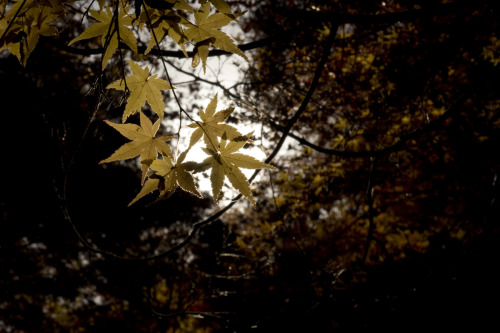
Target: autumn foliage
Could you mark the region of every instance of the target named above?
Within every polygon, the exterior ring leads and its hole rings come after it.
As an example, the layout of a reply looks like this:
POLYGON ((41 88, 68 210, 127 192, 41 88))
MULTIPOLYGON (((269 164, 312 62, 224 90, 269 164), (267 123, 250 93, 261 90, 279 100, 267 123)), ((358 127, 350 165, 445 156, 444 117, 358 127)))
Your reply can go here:
MULTIPOLYGON (((499 250, 499 208, 500 80, 500 8, 495 1, 376 1, 70 0, 0 0, 0 68, 6 77, 0 91, 5 92, 6 125, 25 121, 26 128, 18 147, 6 146, 9 165, 16 169, 6 186, 5 232, 0 233, 9 255, 1 260, 6 279, 1 305, 17 314, 10 320, 0 316, 0 327, 29 327, 24 318, 37 317, 45 330, 109 330, 108 324, 123 331, 211 332, 218 331, 345 331, 374 329, 481 328, 492 322, 497 309, 486 300, 500 295, 495 268, 499 250), (36 292, 38 276, 61 285, 36 292), (12 193, 21 188, 29 194, 13 205, 12 193), (29 274, 36 287, 18 284, 29 274), (236 81, 225 78, 227 65, 236 81), (54 196, 44 194, 48 183, 54 196), (202 152, 199 159, 192 158, 194 151, 202 152), (31 202, 38 209, 23 209, 31 202)), ((20 132, 3 140, 10 143, 20 132)))
MULTIPOLYGON (((165 106, 162 91, 174 89, 170 83, 150 73, 149 67, 142 68, 134 61, 126 59, 133 75, 124 77, 108 85, 107 89, 123 90, 128 95, 122 121, 126 121, 130 115, 139 112, 141 125, 108 123, 131 141, 120 148, 111 156, 100 163, 104 163, 133 158, 140 155, 143 185, 149 169, 155 163, 156 169, 152 169, 152 178, 147 181, 145 187, 131 203, 156 189, 160 188, 162 195, 171 194, 178 187, 191 193, 201 196, 189 171, 212 169, 211 178, 214 200, 217 204, 217 197, 221 191, 225 176, 243 194, 255 204, 247 179, 239 168, 259 169, 272 167, 242 154, 226 155, 243 147, 250 137, 243 137, 233 126, 220 124, 231 112, 220 112, 214 115, 217 102, 217 94, 205 112, 201 111, 203 124, 195 122, 190 126, 195 128, 188 150, 204 135, 207 153, 212 156, 201 165, 190 163, 190 169, 177 170, 182 166, 171 163, 177 159, 166 142, 172 137, 155 137, 163 118, 165 106), (154 125, 141 111, 146 102, 159 118, 154 125), (164 161, 156 163, 159 153, 164 161), (158 163, 166 164, 159 169, 158 163)), ((137 38, 131 29, 135 27, 141 31, 146 27, 149 31, 149 50, 156 45, 160 49, 160 41, 166 36, 154 28, 162 28, 185 51, 184 44, 191 43, 195 44, 192 66, 197 67, 201 60, 205 73, 209 47, 211 46, 237 54, 248 61, 244 53, 238 48, 230 37, 220 30, 241 15, 230 11, 229 6, 223 1, 205 2, 197 10, 184 1, 165 1, 166 7, 151 7, 141 1, 137 1, 135 14, 131 12, 131 7, 123 1, 118 1, 108 4, 104 1, 97 1, 100 9, 94 10, 89 8, 85 14, 97 21, 68 43, 67 45, 100 36, 100 45, 104 50, 101 61, 103 70, 118 49, 119 43, 124 43, 137 56, 137 38), (184 17, 192 13, 197 23, 191 22, 184 17), (210 14, 212 8, 217 8, 221 12, 210 14)), ((36 46, 39 35, 53 34, 55 29, 50 23, 64 13, 64 2, 19 1, 9 9, 2 21, 3 48, 7 48, 25 65, 30 53, 36 46), (39 20, 37 29, 30 30, 28 36, 22 37, 28 27, 25 22, 31 17, 35 20, 39 20)), ((180 154, 186 156, 187 151, 180 154)), ((123 58, 122 50, 119 57, 123 58)))

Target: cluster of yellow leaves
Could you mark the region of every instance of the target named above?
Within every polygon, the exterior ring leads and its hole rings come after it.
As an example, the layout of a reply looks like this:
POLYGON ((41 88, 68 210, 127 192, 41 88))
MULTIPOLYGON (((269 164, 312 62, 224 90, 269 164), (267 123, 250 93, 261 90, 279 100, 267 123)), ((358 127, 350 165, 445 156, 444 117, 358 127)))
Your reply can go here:
POLYGON ((101 36, 101 44, 105 49, 102 62, 103 69, 117 49, 120 41, 124 42, 137 55, 137 41, 130 27, 133 19, 128 13, 130 8, 129 6, 125 7, 119 6, 116 12, 110 7, 107 7, 103 10, 98 11, 94 10, 88 10, 92 17, 99 22, 92 25, 80 35, 69 42, 69 45, 81 40, 89 39, 94 37, 101 36))
POLYGON ((214 201, 217 203, 219 195, 222 189, 223 184, 226 177, 237 190, 251 201, 255 206, 255 201, 252 196, 249 184, 245 176, 239 168, 254 169, 271 169, 274 167, 261 162, 250 156, 235 152, 244 146, 253 132, 243 136, 235 138, 229 142, 224 134, 216 151, 207 148, 203 148, 204 152, 210 156, 204 160, 202 164, 207 165, 212 169, 210 176, 214 201))
POLYGON ((196 122, 187 126, 195 129, 191 137, 189 147, 194 146, 203 136, 206 146, 213 150, 216 150, 217 137, 221 137, 225 133, 226 137, 233 139, 241 135, 237 130, 237 129, 230 125, 222 123, 233 111, 235 107, 230 107, 215 113, 217 102, 217 93, 205 110, 201 109, 200 114, 201 122, 196 122))
POLYGON ((140 155, 140 159, 143 171, 142 182, 144 182, 146 173, 153 161, 157 159, 158 152, 166 156, 172 156, 171 148, 165 142, 172 138, 169 136, 154 137, 159 128, 160 123, 160 119, 157 120, 154 125, 144 113, 140 112, 140 122, 141 126, 134 124, 117 124, 110 122, 106 122, 118 131, 124 136, 132 141, 125 144, 117 150, 110 157, 100 162, 103 163, 133 158, 140 155))
MULTIPOLYGON (((107 123, 131 141, 125 144, 101 163, 140 157, 143 187, 129 205, 133 204, 151 192, 159 190, 161 199, 168 197, 178 188, 197 196, 202 196, 196 186, 193 174, 211 169, 211 180, 213 199, 217 203, 226 177, 237 190, 255 204, 248 181, 240 168, 256 169, 272 167, 249 156, 237 152, 248 142, 251 134, 243 135, 233 126, 223 123, 233 111, 232 107, 216 112, 217 102, 217 93, 205 110, 200 110, 201 121, 197 121, 187 126, 194 129, 187 150, 175 157, 166 141, 171 140, 169 136, 156 137, 165 108, 161 90, 175 89, 167 82, 150 73, 149 67, 143 68, 135 62, 128 60, 132 74, 110 84, 106 88, 129 92, 122 120, 126 121, 128 117, 136 112, 140 112, 140 125, 107 123), (202 148, 209 156, 202 163, 184 162, 188 151, 202 139, 206 147, 202 148), (141 110, 147 102, 159 119, 153 124, 141 110)), ((132 20, 130 15, 126 15, 130 8, 121 8, 117 20, 110 9, 88 12, 99 21, 69 43, 102 35, 101 43, 107 46, 103 60, 103 68, 121 40, 136 52, 135 39, 132 43, 130 26, 137 25, 141 30, 146 26, 150 34, 150 40, 145 53, 148 53, 168 35, 187 53, 184 44, 191 40, 195 45, 195 53, 192 67, 196 67, 201 60, 205 71, 209 48, 212 44, 218 48, 238 54, 248 61, 247 57, 236 46, 230 37, 218 30, 243 14, 233 14, 227 4, 223 0, 200 1, 200 7, 197 11, 184 1, 165 1, 161 2, 149 0, 138 16, 132 20), (178 14, 177 10, 192 12, 197 24, 192 23, 178 14), (210 15, 211 4, 219 11, 210 15), (181 24, 188 29, 183 30, 181 24)))
POLYGON ((180 46, 183 52, 187 56, 185 44, 190 42, 194 43, 193 67, 197 67, 202 60, 204 72, 206 71, 206 63, 210 45, 239 55, 248 61, 246 55, 239 49, 231 38, 219 29, 225 26, 243 13, 233 14, 225 1, 199 1, 201 5, 199 9, 195 9, 184 0, 173 0, 157 1, 149 0, 144 3, 144 9, 138 17, 131 13, 129 6, 118 8, 118 14, 109 7, 102 11, 89 10, 89 12, 98 22, 92 25, 79 36, 72 40, 70 44, 82 40, 102 35, 101 43, 105 50, 102 63, 103 69, 122 40, 137 55, 136 39, 131 29, 132 25, 137 25, 141 31, 146 26, 150 34, 150 38, 145 54, 147 54, 168 35, 180 46), (190 22, 184 15, 180 15, 179 11, 193 13, 197 24, 190 22), (211 7, 210 2, 220 11, 209 16, 211 7))
MULTIPOLYGON (((208 55, 210 46, 214 46, 220 49, 239 55, 248 61, 248 59, 244 53, 239 49, 230 37, 219 29, 225 26, 243 14, 233 14, 229 15, 222 13, 215 13, 210 16, 210 3, 206 2, 194 13, 196 24, 194 24, 184 19, 180 21, 189 28, 184 31, 187 38, 195 43, 194 57, 193 58, 192 67, 197 67, 201 59, 202 60, 204 73, 206 70, 206 62, 208 55)), ((222 1, 216 1, 220 3, 222 1)))
POLYGON ((187 153, 185 150, 178 158, 174 165, 168 155, 164 155, 164 159, 155 159, 151 165, 151 169, 154 173, 149 178, 144 185, 142 189, 135 198, 131 201, 129 205, 134 203, 141 198, 150 193, 156 190, 160 190, 160 197, 165 198, 169 196, 179 187, 185 191, 195 195, 201 198, 202 196, 196 187, 192 174, 189 172, 196 168, 196 163, 192 162, 183 163, 187 153))
POLYGON ((179 23, 181 19, 174 10, 169 10, 162 13, 153 8, 148 8, 147 10, 141 12, 140 17, 137 23, 142 31, 144 26, 147 26, 151 37, 150 37, 148 45, 144 53, 147 54, 152 50, 154 46, 162 42, 167 35, 177 44, 180 46, 185 56, 188 56, 185 45, 188 41, 179 23), (152 24, 143 24, 148 21, 152 24))
MULTIPOLYGON (((131 74, 108 85, 107 89, 123 90, 128 96, 121 124, 105 122, 129 140, 101 163, 105 163, 139 157, 142 169, 141 183, 143 187, 130 204, 135 202, 149 193, 159 189, 161 197, 168 197, 178 188, 201 197, 192 174, 210 169, 213 196, 216 204, 226 176, 236 189, 255 204, 248 181, 239 168, 255 169, 272 167, 249 156, 235 152, 244 147, 252 133, 243 136, 235 127, 223 123, 235 107, 216 112, 217 94, 205 110, 200 111, 201 120, 187 126, 194 129, 190 139, 189 147, 177 157, 173 154, 168 142, 171 136, 157 136, 164 113, 165 105, 162 91, 174 89, 168 82, 151 73, 149 67, 142 68, 139 64, 127 59, 131 74), (203 150, 210 156, 201 163, 184 162, 188 151, 203 138, 206 146, 203 150), (147 102, 158 118, 154 123, 141 111, 147 102), (140 124, 125 123, 128 118, 136 112, 140 112, 140 124)), ((208 54, 211 46, 239 55, 248 61, 246 56, 228 35, 219 30, 244 14, 232 12, 225 0, 198 0, 199 7, 195 8, 185 0, 155 0, 135 1, 134 12, 127 1, 115 1, 98 0, 93 8, 86 8, 85 14, 91 23, 82 33, 70 41, 69 45, 87 40, 97 40, 103 50, 101 64, 103 70, 117 50, 125 45, 137 56, 138 52, 137 39, 139 31, 147 30, 150 38, 144 54, 147 54, 168 36, 178 45, 187 57, 186 44, 192 43, 194 52, 192 66, 196 67, 201 61, 205 73, 208 54), (190 22, 188 17, 194 17, 195 23, 190 22)), ((0 0, 0 51, 7 48, 24 65, 37 43, 40 35, 47 36, 56 35, 58 31, 52 23, 65 14, 65 5, 76 0, 20 0, 11 2, 0 0)))
POLYGON ((253 169, 272 169, 273 167, 245 154, 237 153, 248 141, 253 132, 243 136, 232 126, 218 123, 226 118, 234 108, 230 108, 216 113, 217 94, 210 103, 207 112, 200 111, 202 119, 208 117, 217 119, 213 125, 208 127, 206 123, 193 123, 198 126, 192 134, 188 149, 175 158, 170 148, 166 142, 172 138, 168 136, 154 137, 160 126, 160 118, 154 124, 140 111, 140 126, 133 124, 118 124, 106 122, 131 141, 125 144, 117 150, 109 157, 100 163, 104 163, 133 158, 139 155, 142 166, 142 178, 143 188, 130 203, 129 206, 155 190, 159 190, 162 198, 168 197, 178 188, 202 198, 202 196, 196 187, 192 172, 196 173, 211 169, 211 181, 213 198, 216 204, 226 177, 237 190, 255 204, 248 181, 240 168, 253 169), (189 150, 200 139, 202 134, 205 138, 206 147, 202 148, 209 156, 202 163, 190 162, 183 162, 189 150), (221 135, 221 129, 228 128, 233 135, 229 141, 226 130, 221 135), (217 117, 218 114, 226 116, 217 117), (160 153, 162 158, 157 158, 160 153), (146 173, 151 170, 150 175, 146 173))
POLYGON ((58 33, 57 29, 51 24, 56 18, 64 13, 64 4, 72 1, 65 1, 45 0, 41 1, 29 0, 24 1, 16 1, 6 12, 7 1, 0 2, 0 33, 0 51, 6 49, 15 56, 24 67, 28 58, 37 44, 40 36, 53 36, 58 33))
MULTIPOLYGON (((98 0, 99 10, 88 8, 91 23, 81 34, 70 41, 69 45, 86 40, 90 40, 100 36, 100 45, 103 49, 102 68, 105 68, 112 56, 123 42, 136 56, 138 52, 137 41, 138 32, 136 27, 142 31, 145 27, 151 37, 145 52, 146 55, 168 35, 179 45, 183 52, 187 57, 186 44, 192 43, 194 47, 193 67, 197 67, 201 60, 205 72, 208 53, 211 46, 239 55, 248 61, 246 55, 239 49, 231 38, 219 29, 226 26, 245 13, 232 13, 228 4, 223 0, 198 0, 200 6, 197 10, 185 0, 146 0, 137 8, 135 13, 126 1, 108 2, 104 0, 98 0), (189 13, 193 13, 196 24, 187 19, 189 13), (218 11, 210 14, 212 6, 218 11)), ((78 0, 17 0, 8 8, 9 1, 0 0, 0 51, 7 49, 18 58, 24 67, 29 56, 36 46, 40 35, 47 36, 53 36, 57 34, 57 29, 51 23, 65 14, 65 5, 78 0)))
POLYGON ((191 172, 196 173, 212 169, 210 178, 214 200, 216 204, 226 177, 237 190, 255 204, 248 181, 240 168, 253 169, 272 169, 273 167, 245 154, 237 153, 249 140, 252 133, 243 136, 233 127, 227 124, 217 124, 227 118, 234 108, 230 108, 216 113, 217 94, 208 105, 206 113, 200 109, 200 114, 203 120, 212 119, 212 125, 198 122, 192 124, 195 129, 191 136, 190 145, 187 150, 181 153, 178 158, 174 157, 170 148, 165 142, 172 138, 165 136, 154 138, 155 134, 159 127, 159 120, 154 124, 140 111, 141 127, 134 124, 121 124, 107 123, 132 141, 124 145, 108 158, 100 162, 103 163, 132 158, 140 155, 143 172, 143 188, 131 202, 130 205, 155 190, 159 190, 162 198, 168 197, 178 188, 200 197, 202 196, 196 187, 194 179, 191 172), (200 140, 202 135, 207 146, 202 148, 209 156, 203 162, 199 163, 184 160, 190 148, 200 140), (233 136, 229 141, 226 130, 222 133, 222 129, 227 129, 233 136), (152 171, 144 183, 149 168, 152 171), (163 158, 158 158, 158 152, 163 158))

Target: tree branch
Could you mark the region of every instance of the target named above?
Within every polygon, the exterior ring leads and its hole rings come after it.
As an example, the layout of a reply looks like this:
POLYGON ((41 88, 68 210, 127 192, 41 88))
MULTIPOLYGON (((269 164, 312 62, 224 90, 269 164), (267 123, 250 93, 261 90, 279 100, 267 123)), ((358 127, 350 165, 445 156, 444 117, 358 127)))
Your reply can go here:
MULTIPOLYGON (((309 147, 321 153, 346 158, 356 158, 377 157, 401 150, 408 141, 416 139, 436 129, 447 119, 457 112, 459 108, 466 100, 466 95, 461 95, 444 113, 427 125, 412 132, 406 133, 401 135, 396 143, 388 147, 376 150, 358 151, 349 151, 326 148, 321 146, 316 145, 304 138, 291 133, 287 135, 299 142, 301 144, 309 147)), ((279 131, 285 132, 286 128, 268 119, 270 125, 279 131)))
POLYGON ((334 24, 330 30, 330 33, 325 43, 322 56, 316 68, 315 73, 310 86, 307 93, 297 111, 289 121, 282 131, 283 133, 277 145, 271 154, 267 158, 264 163, 269 163, 274 158, 281 148, 283 144, 290 132, 293 125, 297 122, 299 118, 305 110, 316 88, 322 73, 324 67, 331 52, 331 48, 335 39, 337 29, 338 25, 334 24))
MULTIPOLYGON (((63 51, 73 54, 85 56, 97 55, 103 53, 104 49, 103 47, 93 48, 80 48, 66 45, 66 43, 47 36, 40 36, 41 39, 63 51)), ((278 36, 265 38, 252 42, 240 44, 237 46, 243 51, 247 51, 271 44, 276 40, 283 40, 283 38, 287 38, 291 39, 293 35, 291 31, 278 36)), ((174 51, 155 48, 148 53, 159 57, 161 55, 165 57, 176 58, 186 58, 182 51, 174 51)), ((209 52, 209 57, 225 55, 233 55, 233 53, 218 49, 214 49, 209 52)), ((145 46, 138 46, 138 54, 144 54, 147 47, 145 46)), ((131 49, 125 44, 120 42, 119 47, 123 49, 131 49)), ((192 57, 195 53, 192 51, 188 51, 188 57, 192 57)))

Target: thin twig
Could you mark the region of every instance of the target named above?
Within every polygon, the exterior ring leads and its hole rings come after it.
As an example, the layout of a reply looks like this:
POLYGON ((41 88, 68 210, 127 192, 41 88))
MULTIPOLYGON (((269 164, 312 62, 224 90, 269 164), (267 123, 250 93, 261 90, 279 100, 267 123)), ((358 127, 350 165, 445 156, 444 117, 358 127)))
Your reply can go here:
POLYGON ((330 33, 325 43, 322 56, 315 71, 315 73, 310 86, 307 93, 302 102, 299 108, 283 129, 283 133, 276 147, 272 153, 266 159, 265 163, 269 163, 274 158, 281 148, 284 142, 288 136, 292 128, 302 114, 306 109, 309 102, 316 88, 322 73, 324 67, 330 54, 333 43, 334 42, 337 29, 336 24, 330 28, 330 33))
MULTIPOLYGON (((327 148, 313 144, 308 140, 293 133, 289 133, 288 135, 300 143, 324 154, 337 156, 345 158, 374 157, 385 155, 394 152, 402 150, 407 142, 418 138, 438 128, 443 122, 454 114, 458 112, 459 108, 467 99, 465 94, 463 94, 441 115, 437 118, 429 123, 425 126, 410 132, 400 135, 397 142, 390 146, 381 149, 360 151, 350 151, 327 148)), ((272 120, 268 119, 269 124, 277 130, 284 132, 286 128, 285 127, 275 123, 272 120)))
POLYGON ((0 38, 0 42, 2 41, 9 30, 15 21, 20 12, 22 8, 25 4, 27 0, 23 0, 23 2, 20 6, 17 11, 14 15, 12 19, 9 23, 6 29, 0 38))
POLYGON ((129 91, 129 89, 127 85, 123 55, 122 49, 120 46, 120 42, 119 21, 119 0, 116 0, 115 5, 114 15, 113 18, 115 29, 117 36, 118 45, 120 60, 120 66, 124 83, 124 90, 125 92, 129 91))
POLYGON ((369 222, 367 238, 366 239, 366 243, 362 259, 362 263, 366 261, 368 254, 370 245, 373 238, 373 232, 375 227, 374 222, 374 216, 375 214, 373 202, 373 189, 375 170, 377 161, 377 157, 371 158, 371 162, 369 178, 366 194, 367 198, 367 203, 369 208, 368 217, 369 222))

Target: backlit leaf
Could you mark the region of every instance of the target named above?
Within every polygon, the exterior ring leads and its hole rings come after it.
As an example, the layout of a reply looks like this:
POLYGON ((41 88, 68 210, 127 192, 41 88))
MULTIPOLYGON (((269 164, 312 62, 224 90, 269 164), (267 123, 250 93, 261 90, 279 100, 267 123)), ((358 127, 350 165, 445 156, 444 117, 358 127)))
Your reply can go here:
POLYGON ((136 63, 130 60, 128 60, 133 75, 125 77, 125 79, 118 80, 108 85, 107 88, 112 89, 125 90, 127 87, 131 92, 126 105, 122 120, 124 122, 131 115, 140 110, 147 101, 155 113, 162 119, 165 106, 163 100, 162 90, 172 89, 169 83, 162 79, 157 78, 158 73, 149 77, 149 66, 143 69, 136 63))
MULTIPOLYGON (((184 19, 182 23, 188 27, 184 32, 188 39, 193 41, 198 48, 198 52, 194 52, 199 56, 203 64, 204 72, 206 72, 206 62, 208 55, 208 47, 212 45, 217 48, 236 54, 242 57, 247 61, 249 61, 245 54, 239 49, 230 37, 219 29, 229 24, 233 19, 227 15, 220 13, 215 13, 209 16, 210 10, 210 3, 206 1, 194 14, 196 25, 184 19), (201 51, 199 48, 200 46, 205 46, 201 51), (212 43, 206 43, 206 41, 210 41, 212 43)), ((198 61, 192 65, 197 65, 198 61)), ((222 4, 220 8, 224 8, 222 4)))
POLYGON ((188 41, 180 24, 181 19, 174 10, 159 11, 151 8, 148 8, 147 12, 143 11, 141 14, 138 22, 140 27, 146 25, 150 33, 150 37, 149 42, 144 54, 148 54, 156 45, 156 42, 161 43, 167 35, 171 37, 173 41, 181 47, 182 51, 186 57, 188 56, 185 45, 188 41))
POLYGON ((160 197, 168 197, 179 187, 183 190, 201 198, 202 196, 196 187, 193 176, 188 172, 191 162, 183 163, 184 152, 178 159, 177 163, 174 165, 168 156, 166 156, 162 159, 157 159, 152 163, 150 167, 155 173, 150 176, 137 196, 130 202, 129 206, 146 195, 158 189, 160 190, 160 197))
POLYGON ((101 40, 101 44, 105 49, 102 62, 102 68, 104 68, 118 47, 120 40, 131 48, 136 55, 137 53, 137 40, 130 28, 128 27, 132 25, 132 18, 128 13, 130 7, 128 6, 124 8, 120 5, 118 13, 118 30, 117 32, 114 15, 112 8, 107 6, 105 10, 98 11, 94 10, 89 10, 89 12, 98 22, 93 24, 77 37, 70 41, 69 44, 70 45, 78 41, 88 39, 102 35, 101 40))
POLYGON ((25 5, 23 8, 28 8, 21 15, 17 16, 10 26, 10 28, 8 22, 19 8, 21 3, 20 1, 11 8, 4 19, 0 20, 0 35, 6 35, 0 42, 0 51, 7 48, 12 54, 16 56, 21 64, 25 67, 28 58, 35 48, 38 42, 40 35, 45 36, 52 36, 58 33, 57 29, 53 26, 49 24, 58 17, 53 11, 54 9, 48 6, 42 7, 30 2, 30 6, 25 5))
POLYGON ((114 161, 130 159, 140 155, 140 159, 142 167, 142 182, 144 182, 146 173, 153 161, 157 159, 157 154, 160 153, 163 155, 172 157, 172 152, 170 146, 165 142, 172 138, 169 136, 154 137, 159 128, 160 123, 160 119, 157 120, 153 126, 152 122, 140 111, 140 126, 133 124, 117 124, 107 121, 105 122, 114 128, 127 138, 133 141, 127 143, 122 146, 106 159, 101 161, 100 163, 106 163, 114 161))
POLYGON ((245 140, 240 140, 236 142, 226 140, 224 135, 221 139, 218 151, 213 151, 209 149, 203 149, 210 156, 204 160, 202 164, 209 164, 212 168, 210 177, 214 202, 217 203, 221 191, 226 176, 233 186, 237 190, 251 201, 254 206, 255 204, 247 178, 239 168, 254 169, 274 169, 274 167, 259 161, 248 155, 235 152, 244 146, 253 132, 244 136, 245 140))
POLYGON ((200 115, 201 121, 187 125, 187 126, 195 129, 191 136, 189 147, 191 147, 199 141, 203 137, 207 147, 213 150, 216 150, 218 141, 217 137, 221 137, 225 133, 228 138, 231 139, 242 135, 240 134, 236 128, 228 124, 221 123, 235 110, 232 106, 224 110, 215 112, 217 105, 217 93, 207 107, 205 111, 200 110, 200 115))

